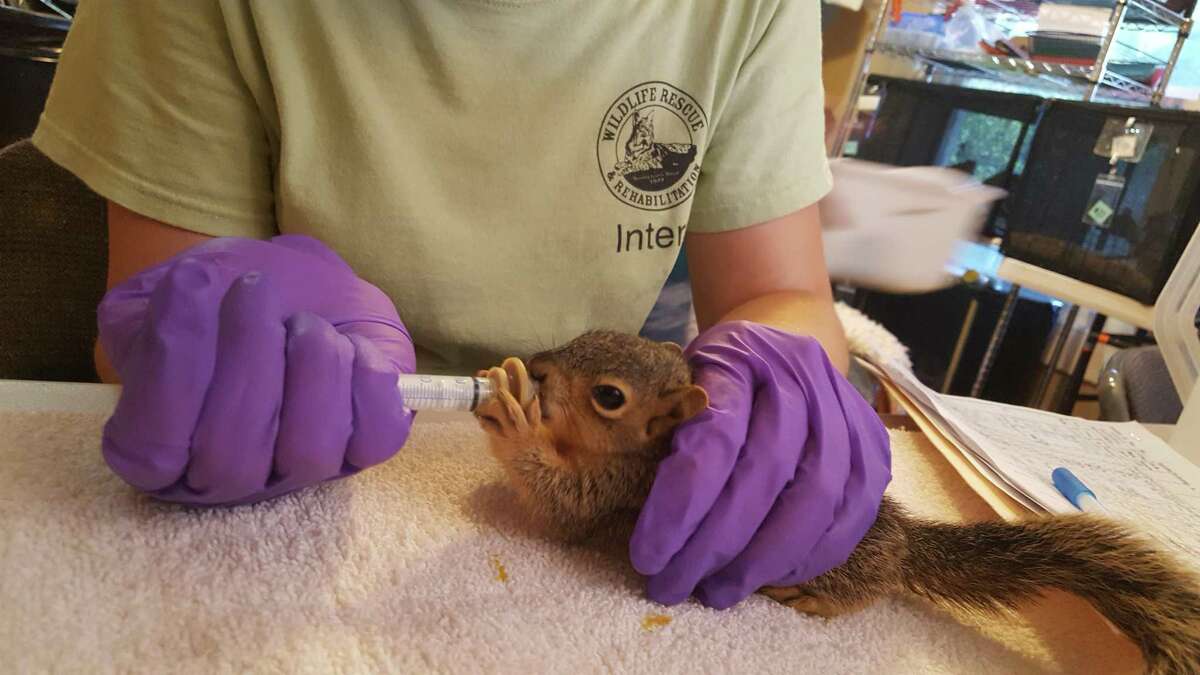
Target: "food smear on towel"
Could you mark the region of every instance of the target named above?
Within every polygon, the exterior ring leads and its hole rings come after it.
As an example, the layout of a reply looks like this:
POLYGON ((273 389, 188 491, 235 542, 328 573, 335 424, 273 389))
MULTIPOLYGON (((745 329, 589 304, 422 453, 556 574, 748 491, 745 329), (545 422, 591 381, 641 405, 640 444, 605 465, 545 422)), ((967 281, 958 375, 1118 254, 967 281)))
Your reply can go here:
POLYGON ((643 619, 641 623, 644 630, 648 632, 654 632, 670 624, 672 620, 670 616, 658 614, 648 614, 643 619))
POLYGON ((506 569, 497 555, 492 554, 489 559, 490 564, 495 572, 495 580, 503 583, 507 583, 509 577, 506 569))

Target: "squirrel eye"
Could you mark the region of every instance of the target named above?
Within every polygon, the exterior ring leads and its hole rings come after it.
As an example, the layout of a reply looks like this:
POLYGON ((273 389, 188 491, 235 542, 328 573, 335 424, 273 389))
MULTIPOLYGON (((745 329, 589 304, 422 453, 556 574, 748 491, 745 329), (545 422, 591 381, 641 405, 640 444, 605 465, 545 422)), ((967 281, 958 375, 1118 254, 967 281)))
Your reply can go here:
POLYGON ((606 410, 614 411, 622 407, 625 403, 625 395, 619 388, 609 385, 597 385, 592 390, 592 394, 593 398, 600 407, 606 410))

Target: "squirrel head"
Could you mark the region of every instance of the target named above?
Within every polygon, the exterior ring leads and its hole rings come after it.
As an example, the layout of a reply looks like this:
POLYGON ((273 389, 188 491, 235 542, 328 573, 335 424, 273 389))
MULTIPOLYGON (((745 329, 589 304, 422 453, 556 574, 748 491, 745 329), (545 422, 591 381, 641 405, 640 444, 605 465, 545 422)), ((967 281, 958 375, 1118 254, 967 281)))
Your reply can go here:
POLYGON ((692 383, 690 371, 680 348, 673 343, 660 343, 636 336, 607 331, 591 331, 558 348, 535 355, 528 363, 529 376, 538 383, 543 420, 565 460, 581 464, 603 461, 613 453, 643 453, 648 450, 662 451, 675 428, 707 407, 708 397, 702 388, 692 383))

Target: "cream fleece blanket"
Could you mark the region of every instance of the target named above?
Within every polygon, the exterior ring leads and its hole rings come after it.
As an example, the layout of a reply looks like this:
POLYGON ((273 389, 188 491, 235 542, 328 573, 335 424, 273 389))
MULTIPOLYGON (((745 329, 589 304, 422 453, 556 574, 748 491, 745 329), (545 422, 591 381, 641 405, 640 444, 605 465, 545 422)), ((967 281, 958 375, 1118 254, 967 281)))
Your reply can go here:
MULTIPOLYGON (((312 489, 267 504, 233 509, 195 510, 163 505, 135 495, 105 469, 97 446, 103 415, 86 413, 0 412, 0 670, 7 672, 566 672, 687 672, 898 673, 1130 672, 1139 663, 1130 643, 1107 632, 1082 603, 1059 597, 1015 618, 963 621, 912 600, 888 600, 855 615, 830 621, 802 616, 757 596, 729 611, 715 612, 694 604, 663 608, 643 598, 640 580, 618 557, 541 540, 530 532, 472 420, 434 422, 428 416, 418 423, 409 444, 392 462, 354 478, 312 489)), ((950 518, 987 516, 986 510, 917 435, 895 432, 895 494, 924 513, 950 518)))

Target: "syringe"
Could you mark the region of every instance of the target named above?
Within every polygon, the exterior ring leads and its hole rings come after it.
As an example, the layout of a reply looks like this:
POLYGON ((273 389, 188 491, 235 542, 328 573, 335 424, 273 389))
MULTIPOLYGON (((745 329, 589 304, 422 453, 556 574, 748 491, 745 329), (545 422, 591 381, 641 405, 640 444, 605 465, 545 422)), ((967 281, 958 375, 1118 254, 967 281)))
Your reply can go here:
MULTIPOLYGON (((444 376, 413 374, 400 374, 398 384, 406 408, 413 410, 450 410, 472 412, 482 403, 492 397, 496 393, 492 383, 488 378, 457 376, 444 376)), ((536 389, 536 383, 529 383, 536 389)))

